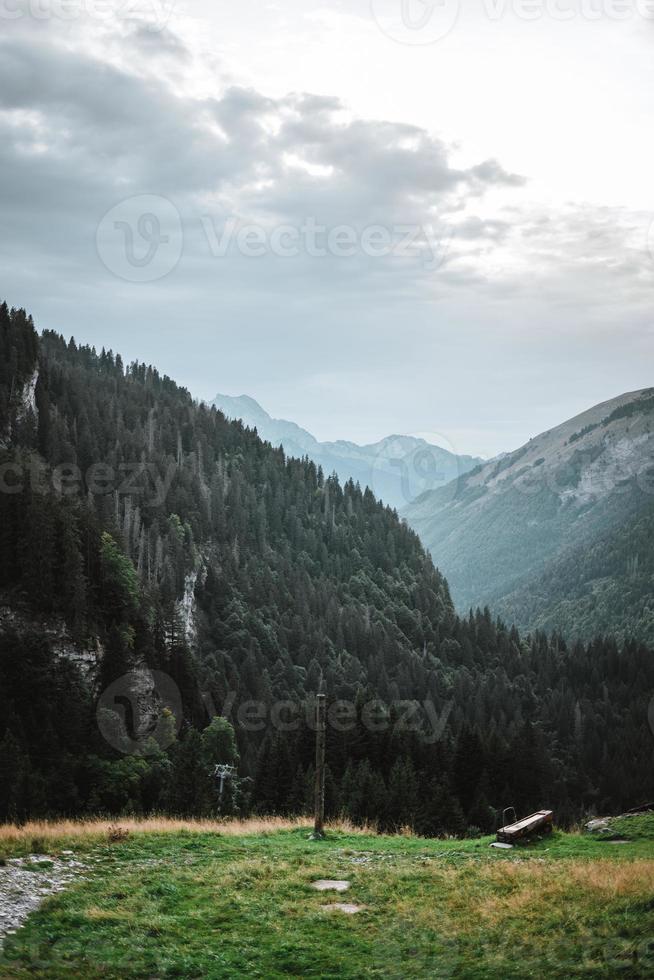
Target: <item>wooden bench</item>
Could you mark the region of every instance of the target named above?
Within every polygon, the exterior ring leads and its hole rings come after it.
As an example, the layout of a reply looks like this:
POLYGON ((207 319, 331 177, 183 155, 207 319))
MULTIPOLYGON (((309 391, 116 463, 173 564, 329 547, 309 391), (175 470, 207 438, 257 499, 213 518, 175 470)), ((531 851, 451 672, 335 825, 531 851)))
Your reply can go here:
POLYGON ((544 833, 551 833, 553 826, 553 810, 541 810, 513 823, 506 824, 497 831, 497 841, 510 844, 539 832, 544 833))

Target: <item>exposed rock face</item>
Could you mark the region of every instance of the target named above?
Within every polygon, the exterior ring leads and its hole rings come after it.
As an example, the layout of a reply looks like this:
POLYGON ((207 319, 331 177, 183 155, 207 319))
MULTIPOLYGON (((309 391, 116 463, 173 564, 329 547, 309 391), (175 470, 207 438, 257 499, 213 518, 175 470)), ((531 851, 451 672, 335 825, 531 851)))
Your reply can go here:
POLYGON ((0 448, 5 449, 10 445, 15 428, 31 416, 36 419, 38 415, 36 404, 35 393, 39 375, 38 367, 35 368, 31 376, 20 390, 16 392, 12 400, 8 417, 0 428, 0 448))
POLYGON ((194 592, 199 572, 195 570, 186 575, 184 586, 184 593, 179 605, 181 615, 184 628, 184 634, 186 639, 189 644, 193 644, 196 636, 195 610, 195 597, 194 592))
POLYGON ((177 607, 182 623, 186 642, 193 648, 197 637, 197 629, 195 589, 198 584, 203 585, 206 578, 208 564, 212 556, 206 551, 201 551, 198 556, 195 568, 185 576, 183 596, 177 601, 177 607))
POLYGON ((114 681, 100 693, 96 715, 99 729, 108 744, 121 753, 133 755, 149 755, 166 748, 171 744, 180 728, 183 717, 183 705, 179 689, 172 678, 166 673, 148 668, 144 663, 139 663, 131 670, 114 681))
POLYGON ((15 605, 2 604, 0 608, 0 632, 10 630, 18 632, 38 632, 49 644, 55 658, 68 660, 76 665, 85 679, 91 683, 95 682, 98 667, 104 652, 102 645, 97 637, 89 638, 84 645, 74 641, 64 621, 56 617, 35 616, 32 612, 15 605))
POLYGON ((136 740, 142 740, 155 730, 162 711, 162 704, 156 681, 156 674, 144 664, 140 664, 129 675, 132 685, 131 695, 133 699, 135 720, 134 735, 136 740))
POLYGON ((89 680, 94 680, 97 669, 103 654, 101 643, 97 640, 95 649, 81 649, 70 644, 62 645, 56 652, 57 656, 62 659, 66 659, 75 664, 83 675, 89 680))
POLYGON ((36 416, 37 412, 35 393, 39 375, 38 367, 36 367, 33 372, 30 378, 24 386, 21 393, 19 404, 16 411, 16 421, 23 421, 30 413, 36 416))

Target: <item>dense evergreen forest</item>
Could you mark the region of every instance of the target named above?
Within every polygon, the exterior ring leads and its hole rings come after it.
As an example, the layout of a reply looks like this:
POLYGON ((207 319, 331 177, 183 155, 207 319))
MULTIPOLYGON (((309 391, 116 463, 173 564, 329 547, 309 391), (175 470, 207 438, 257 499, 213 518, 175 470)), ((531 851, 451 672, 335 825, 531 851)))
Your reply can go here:
POLYGON ((0 820, 59 814, 165 811, 188 814, 234 811, 300 812, 310 804, 313 733, 308 723, 288 724, 294 705, 308 718, 315 692, 352 704, 349 725, 329 724, 327 810, 390 828, 410 824, 425 835, 492 828, 496 810, 513 803, 520 812, 549 804, 563 823, 591 810, 617 811, 654 797, 654 736, 648 724, 648 704, 654 688, 654 657, 642 644, 605 638, 568 647, 561 636, 522 636, 481 609, 457 618, 444 580, 412 531, 367 490, 325 474, 307 459, 294 459, 206 405, 146 364, 124 365, 119 355, 82 346, 48 330, 39 337, 27 313, 0 306, 0 820), (107 687, 142 664, 171 678, 180 693, 179 717, 168 716, 170 739, 137 752, 123 753, 98 721, 107 687), (238 776, 219 803, 212 772, 216 761, 237 764, 238 776), (92 670, 83 672, 74 651, 95 653, 92 670))
POLYGON ((559 558, 551 563, 541 575, 523 584, 520 590, 499 600, 496 608, 502 613, 510 608, 519 623, 534 623, 546 631, 557 629, 568 635, 591 635, 598 632, 610 632, 620 639, 636 635, 651 647, 654 641, 654 502, 651 498, 630 513, 625 501, 621 501, 621 520, 618 526, 600 535, 578 542, 559 558))

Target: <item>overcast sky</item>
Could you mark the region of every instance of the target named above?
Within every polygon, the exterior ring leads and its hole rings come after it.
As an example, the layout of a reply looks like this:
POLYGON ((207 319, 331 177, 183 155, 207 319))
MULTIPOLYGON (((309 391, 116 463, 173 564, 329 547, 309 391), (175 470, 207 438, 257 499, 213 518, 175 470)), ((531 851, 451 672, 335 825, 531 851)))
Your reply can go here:
POLYGON ((182 0, 110 0, 0 0, 0 296, 33 312, 38 325, 156 364, 202 398, 247 392, 275 416, 295 420, 323 439, 375 440, 390 433, 427 434, 460 452, 495 455, 605 398, 654 384, 654 230, 654 0, 542 0, 441 0, 353 0, 349 2, 182 0))

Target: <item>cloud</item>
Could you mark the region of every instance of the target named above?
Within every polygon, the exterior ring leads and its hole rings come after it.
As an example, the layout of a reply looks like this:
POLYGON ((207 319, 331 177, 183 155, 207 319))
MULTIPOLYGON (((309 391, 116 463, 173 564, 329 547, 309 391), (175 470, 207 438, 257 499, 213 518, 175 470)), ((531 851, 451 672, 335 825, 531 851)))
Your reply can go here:
MULTIPOLYGON (((0 203, 3 221, 0 251, 12 302, 32 307, 42 323, 156 360, 202 394, 217 390, 230 371, 256 396, 272 377, 308 390, 318 362, 325 375, 359 379, 374 369, 366 404, 376 414, 396 412, 387 429, 439 428, 439 420, 425 416, 433 399, 460 400, 466 388, 460 365, 470 372, 468 389, 481 392, 495 385, 517 390, 520 372, 529 379, 529 397, 536 389, 528 358, 536 351, 539 365, 553 365, 537 340, 548 331, 578 343, 608 330, 618 311, 640 356, 654 269, 646 246, 647 217, 587 204, 555 208, 531 202, 529 183, 493 157, 465 163, 445 139, 403 121, 358 118, 342 100, 330 94, 296 92, 274 96, 216 74, 214 84, 198 84, 195 50, 169 28, 154 33, 137 24, 69 29, 42 23, 12 27, 0 42, 0 203), (105 214, 123 202, 130 218, 130 201, 144 195, 166 198, 179 213, 184 239, 181 258, 161 281, 136 283, 114 276, 96 248, 96 232, 105 214), (271 237, 284 226, 301 234, 309 221, 322 227, 319 254, 312 254, 304 238, 292 258, 271 247, 271 237), (414 230, 413 248, 373 255, 362 246, 365 233, 375 226, 393 233, 396 246, 414 230), (234 242, 239 229, 255 223, 267 242, 262 256, 250 257, 234 242), (323 243, 341 225, 355 234, 354 252, 346 257, 323 243), (216 244, 231 221, 237 223, 231 246, 222 254, 216 244), (424 405, 423 417, 402 412, 412 403, 424 405)), ((361 390, 353 391, 339 410, 356 417, 361 390)), ((624 344, 606 356, 607 373, 629 350, 624 344)), ((457 420, 457 425, 477 425, 477 416, 457 420)), ((351 435, 346 427, 320 435, 351 435)))
MULTIPOLYGON (((399 244, 402 228, 416 228, 414 251, 395 250, 377 261, 357 246, 348 265, 329 252, 319 265, 300 249, 294 266, 271 255, 256 272, 262 289, 329 292, 332 281, 375 302, 378 290, 404 297, 412 285, 418 297, 472 285, 521 294, 534 282, 549 282, 558 297, 572 290, 583 303, 582 286, 601 276, 601 288, 616 282, 635 293, 652 282, 649 255, 635 243, 644 217, 630 220, 619 211, 576 205, 554 212, 525 200, 525 177, 509 172, 493 157, 465 167, 455 165, 449 144, 417 126, 395 121, 355 118, 338 97, 302 92, 274 98, 252 88, 231 84, 209 97, 197 94, 179 75, 159 71, 161 52, 187 65, 193 58, 187 45, 167 27, 154 33, 146 23, 116 29, 102 50, 81 31, 78 47, 64 41, 57 24, 7 35, 0 43, 0 157, 4 171, 0 194, 15 251, 54 252, 57 259, 78 263, 81 276, 105 276, 92 244, 99 219, 111 208, 134 195, 162 195, 179 210, 185 229, 185 260, 177 271, 179 289, 184 290, 184 275, 195 290, 215 258, 206 239, 206 221, 219 233, 234 214, 241 224, 258 223, 269 236, 282 224, 299 229, 310 220, 327 230, 346 225, 358 236, 373 225, 389 229, 399 244), (484 196, 503 194, 503 205, 493 213, 481 205, 484 196), (114 53, 135 44, 141 53, 138 65, 114 53), (513 206, 505 195, 519 195, 513 206)), ((232 283, 251 282, 254 272, 244 256, 230 254, 232 283)))
MULTIPOLYGON (((113 193, 159 192, 183 203, 225 195, 233 205, 256 214, 277 214, 280 220, 299 220, 302 215, 360 225, 375 222, 417 221, 437 211, 460 207, 459 195, 477 195, 496 185, 514 185, 519 180, 491 159, 464 170, 451 166, 448 146, 417 127, 385 121, 340 118, 344 108, 338 99, 304 93, 273 99, 251 89, 233 86, 211 99, 190 96, 145 73, 142 64, 137 74, 86 52, 41 39, 12 37, 0 43, 0 94, 9 178, 20 183, 20 198, 36 192, 40 209, 47 205, 38 188, 47 177, 60 188, 54 204, 85 212, 91 222, 113 193), (103 186, 97 208, 89 209, 88 193, 103 186), (306 163, 306 170, 288 163, 289 156, 306 163)), ((169 30, 155 33, 136 26, 128 38, 141 44, 144 60, 164 49, 187 56, 187 49, 169 30)), ((18 188, 5 184, 5 197, 10 201, 18 188)))
POLYGON ((152 23, 138 22, 131 26, 131 43, 142 53, 149 57, 156 56, 170 57, 184 61, 188 61, 191 56, 189 49, 179 36, 166 26, 154 29, 152 23))

